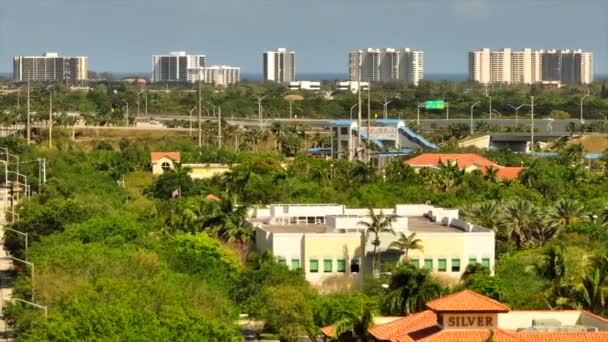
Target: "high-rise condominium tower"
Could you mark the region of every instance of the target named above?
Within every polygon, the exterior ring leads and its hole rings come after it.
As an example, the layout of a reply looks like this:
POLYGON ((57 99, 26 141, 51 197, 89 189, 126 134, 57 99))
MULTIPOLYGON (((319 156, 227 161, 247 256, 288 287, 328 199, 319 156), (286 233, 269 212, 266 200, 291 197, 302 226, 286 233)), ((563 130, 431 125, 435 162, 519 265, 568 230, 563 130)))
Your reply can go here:
POLYGON ((56 53, 47 52, 41 56, 16 56, 14 59, 14 66, 13 73, 15 81, 19 82, 28 81, 61 81, 74 82, 87 80, 88 66, 88 58, 83 56, 73 57, 66 57, 60 56, 56 53))
POLYGON ((188 82, 188 70, 205 66, 205 55, 188 55, 183 50, 178 52, 172 52, 167 55, 154 55, 152 59, 152 65, 153 69, 152 76, 152 82, 188 82))
POLYGON ((349 53, 349 75, 351 81, 358 81, 360 72, 361 81, 383 82, 395 80, 400 80, 409 84, 418 85, 424 74, 424 55, 422 51, 413 51, 408 48, 400 49, 387 48, 381 49, 375 49, 369 48, 355 51, 349 53))
POLYGON ((296 80, 295 73, 295 51, 288 51, 284 48, 280 48, 278 49, 264 52, 263 57, 264 81, 272 81, 284 83, 288 83, 296 80))
POLYGON ((550 51, 526 49, 515 51, 507 48, 494 51, 486 48, 476 51, 469 52, 469 79, 485 84, 495 83, 518 84, 529 84, 541 82, 558 82, 570 84, 584 84, 591 83, 593 66, 592 59, 592 54, 578 50, 574 51, 566 50, 550 50, 550 51))
POLYGON ((197 82, 200 80, 206 83, 211 83, 220 86, 225 86, 240 82, 240 67, 235 67, 223 65, 213 65, 208 67, 192 68, 188 70, 188 81, 193 82, 197 82))

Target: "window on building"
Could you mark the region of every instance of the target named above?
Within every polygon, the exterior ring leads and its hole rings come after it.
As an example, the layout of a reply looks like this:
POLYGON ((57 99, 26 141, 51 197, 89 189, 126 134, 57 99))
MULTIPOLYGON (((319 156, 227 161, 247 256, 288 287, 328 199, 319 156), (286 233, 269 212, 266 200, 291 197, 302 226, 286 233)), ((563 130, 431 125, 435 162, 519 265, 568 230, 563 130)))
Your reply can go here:
POLYGON ((317 259, 310 259, 309 264, 309 272, 312 273, 316 273, 318 272, 319 264, 317 259))
POLYGON ((286 265, 286 259, 283 257, 278 257, 277 259, 278 263, 285 265, 286 265))
POLYGON ((488 258, 483 258, 482 261, 482 265, 487 268, 489 269, 490 267, 490 259, 488 258))
POLYGON ((473 257, 471 258, 469 258, 469 263, 467 264, 472 265, 477 263, 477 259, 473 257))
POLYGON ((451 271, 454 272, 460 272, 460 259, 452 259, 451 262, 451 271))
POLYGON ((344 273, 346 268, 346 263, 345 259, 338 259, 337 262, 337 272, 344 273))
POLYGON ((163 162, 161 165, 161 170, 162 168, 163 172, 169 172, 167 171, 171 170, 171 166, 170 163, 166 162, 163 162))
POLYGON ((348 134, 348 127, 341 127, 340 132, 340 134, 344 135, 348 134))
POLYGON ((419 259, 417 258, 414 258, 410 259, 410 264, 415 265, 413 266, 419 267, 419 259))
POLYGON ((291 269, 294 270, 299 270, 301 266, 300 265, 300 260, 298 259, 291 259, 291 269))
POLYGON ((331 259, 324 259, 324 272, 328 273, 331 272, 332 272, 333 264, 333 260, 331 259))
POLYGON ((438 262, 438 271, 441 272, 446 272, 447 270, 447 260, 445 259, 439 259, 438 262))
POLYGON ((360 263, 358 258, 354 259, 352 259, 351 262, 350 269, 351 273, 358 273, 360 270, 360 263))
POLYGON ((430 271, 434 270, 433 269, 433 260, 431 259, 425 259, 424 262, 424 269, 430 271))

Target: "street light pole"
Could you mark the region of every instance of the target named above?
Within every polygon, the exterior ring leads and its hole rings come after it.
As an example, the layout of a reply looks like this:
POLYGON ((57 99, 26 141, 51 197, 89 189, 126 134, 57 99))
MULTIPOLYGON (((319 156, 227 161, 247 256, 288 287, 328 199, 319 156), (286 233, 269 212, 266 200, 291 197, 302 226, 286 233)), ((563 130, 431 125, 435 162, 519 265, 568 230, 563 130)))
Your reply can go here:
POLYGON ((126 108, 125 125, 127 128, 129 125, 129 105, 127 101, 128 100, 123 100, 124 104, 125 102, 126 108))
POLYGON ((31 276, 32 296, 32 301, 36 300, 35 299, 35 271, 34 264, 31 262, 21 259, 11 256, 5 256, 15 261, 21 262, 30 266, 31 268, 32 273, 31 276))
POLYGON ((474 134, 474 120, 473 116, 474 110, 475 107, 481 103, 479 102, 477 102, 473 104, 470 109, 470 131, 471 135, 474 134))
POLYGON ((531 139, 531 150, 532 156, 534 153, 534 148, 535 150, 534 143, 534 96, 531 96, 531 139))
POLYGON ((258 117, 259 121, 260 129, 264 129, 263 119, 262 104, 263 99, 267 97, 267 95, 266 95, 259 97, 260 96, 256 96, 258 107, 258 117))
POLYGON ((358 104, 354 104, 354 105, 350 107, 350 120, 352 123, 353 117, 353 109, 358 106, 358 104))
POLYGON ((49 93, 49 143, 48 141, 49 146, 47 147, 51 148, 52 146, 52 138, 53 118, 53 96, 52 89, 49 93))
POLYGON ((27 262, 28 258, 28 233, 26 232, 22 232, 11 228, 5 227, 2 229, 6 230, 11 231, 15 233, 19 234, 25 238, 25 259, 27 262))
POLYGON ((27 141, 28 146, 31 142, 31 123, 30 102, 30 78, 28 75, 27 86, 27 123, 26 127, 27 133, 26 131, 27 141))
POLYGON ((192 108, 189 113, 189 136, 192 136, 192 115, 193 111, 197 109, 196 105, 195 107, 192 108))
POLYGON ((199 153, 202 146, 202 137, 201 124, 201 120, 202 112, 201 114, 202 108, 202 82, 199 78, 198 85, 198 141, 199 153))

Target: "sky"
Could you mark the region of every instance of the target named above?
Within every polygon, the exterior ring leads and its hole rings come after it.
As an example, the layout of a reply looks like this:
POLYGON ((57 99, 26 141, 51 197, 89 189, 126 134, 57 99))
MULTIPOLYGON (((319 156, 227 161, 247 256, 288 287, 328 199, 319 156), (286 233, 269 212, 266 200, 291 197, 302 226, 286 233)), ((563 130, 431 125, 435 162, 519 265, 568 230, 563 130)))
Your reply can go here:
POLYGON ((260 73, 262 69, 262 54, 264 50, 284 47, 296 51, 297 73, 346 73, 348 52, 357 48, 408 47, 425 52, 425 73, 467 73, 467 52, 479 48, 581 48, 594 53, 595 73, 608 75, 608 0, 0 0, 0 72, 11 72, 13 55, 38 55, 46 51, 58 52, 63 55, 84 55, 89 57, 89 69, 96 71, 125 72, 150 72, 152 55, 180 51, 207 55, 208 64, 224 64, 240 66, 243 73, 260 73))

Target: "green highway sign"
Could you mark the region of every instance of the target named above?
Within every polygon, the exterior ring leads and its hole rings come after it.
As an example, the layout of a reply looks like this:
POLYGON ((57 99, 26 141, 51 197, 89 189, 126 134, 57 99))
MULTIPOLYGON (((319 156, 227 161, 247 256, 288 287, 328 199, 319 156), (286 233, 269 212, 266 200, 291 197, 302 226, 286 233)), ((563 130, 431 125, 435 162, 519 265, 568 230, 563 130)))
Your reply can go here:
POLYGON ((425 104, 425 108, 428 109, 444 109, 445 107, 445 101, 441 100, 436 100, 438 101, 426 101, 425 104))

